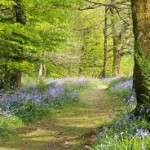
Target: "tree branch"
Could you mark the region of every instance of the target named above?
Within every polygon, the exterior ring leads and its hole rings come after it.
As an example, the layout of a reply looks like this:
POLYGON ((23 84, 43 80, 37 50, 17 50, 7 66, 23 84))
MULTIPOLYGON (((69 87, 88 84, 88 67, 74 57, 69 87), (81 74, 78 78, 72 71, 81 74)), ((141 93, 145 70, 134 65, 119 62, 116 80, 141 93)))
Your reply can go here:
POLYGON ((92 5, 87 6, 80 8, 77 9, 81 11, 83 10, 94 9, 101 7, 101 6, 106 7, 112 7, 116 8, 118 4, 119 5, 122 5, 128 2, 130 2, 130 0, 123 0, 120 2, 116 2, 112 4, 113 3, 107 3, 95 2, 91 0, 85 0, 86 2, 92 4, 92 5))

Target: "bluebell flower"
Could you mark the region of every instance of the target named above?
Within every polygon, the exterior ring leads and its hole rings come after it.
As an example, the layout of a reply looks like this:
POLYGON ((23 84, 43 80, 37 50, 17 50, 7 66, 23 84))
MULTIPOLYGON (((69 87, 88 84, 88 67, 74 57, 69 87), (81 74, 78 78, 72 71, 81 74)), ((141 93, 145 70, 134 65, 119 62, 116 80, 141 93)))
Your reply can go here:
POLYGON ((144 138, 150 136, 150 134, 148 130, 144 129, 140 128, 142 129, 137 129, 136 131, 136 135, 141 136, 139 137, 144 138))

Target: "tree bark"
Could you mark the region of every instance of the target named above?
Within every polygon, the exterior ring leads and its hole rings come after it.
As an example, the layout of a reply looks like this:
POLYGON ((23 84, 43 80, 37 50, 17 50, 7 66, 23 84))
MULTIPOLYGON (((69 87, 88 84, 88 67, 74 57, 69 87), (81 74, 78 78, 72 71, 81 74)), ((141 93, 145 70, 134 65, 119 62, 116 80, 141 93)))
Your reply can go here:
POLYGON ((14 6, 15 12, 15 14, 16 22, 22 24, 22 25, 26 25, 26 20, 25 11, 24 7, 22 3, 23 3, 22 0, 15 0, 15 1, 17 5, 14 6))
POLYGON ((45 77, 46 77, 46 68, 45 64, 43 64, 41 63, 39 68, 38 79, 38 83, 42 83, 43 82, 45 77))
MULTIPOLYGON (((110 8, 111 12, 111 18, 112 30, 113 46, 113 61, 112 72, 113 76, 119 76, 120 74, 120 70, 121 56, 118 49, 118 46, 120 43, 121 38, 118 36, 117 31, 115 27, 116 21, 116 16, 114 7, 112 7, 110 8)), ((111 3, 114 4, 115 2, 115 0, 111 0, 111 3)))
POLYGON ((135 41, 135 53, 134 58, 135 62, 134 69, 134 88, 136 93, 137 103, 137 107, 141 105, 143 105, 147 107, 150 107, 150 1, 148 0, 131 0, 132 10, 133 24, 133 28, 135 41))
POLYGON ((107 72, 108 58, 108 31, 107 33, 108 29, 108 9, 109 8, 105 7, 105 12, 104 27, 104 32, 103 30, 104 38, 104 53, 103 64, 103 68, 102 77, 105 78, 107 77, 107 72))
MULTIPOLYGON (((15 0, 16 4, 14 7, 15 15, 16 22, 22 24, 22 25, 26 25, 26 19, 25 12, 22 2, 22 0, 15 0)), ((21 86, 21 75, 22 73, 20 69, 16 69, 12 72, 14 73, 11 73, 10 78, 10 86, 16 88, 20 88, 21 86)), ((22 57, 20 54, 19 59, 15 60, 16 61, 22 62, 20 61, 22 61, 22 57)), ((20 49, 21 52, 24 50, 20 49)))
POLYGON ((83 60, 84 62, 85 49, 84 45, 82 45, 81 49, 81 53, 79 65, 78 74, 79 77, 82 76, 83 68, 84 67, 83 60))

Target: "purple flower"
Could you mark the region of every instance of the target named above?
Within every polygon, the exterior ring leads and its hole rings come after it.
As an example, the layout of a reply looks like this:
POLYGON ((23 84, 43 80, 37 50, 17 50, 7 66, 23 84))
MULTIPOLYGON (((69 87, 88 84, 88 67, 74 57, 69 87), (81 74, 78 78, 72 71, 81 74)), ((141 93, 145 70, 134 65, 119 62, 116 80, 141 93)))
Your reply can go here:
POLYGON ((126 80, 128 81, 121 82, 117 84, 113 87, 113 90, 122 89, 120 88, 125 88, 132 89, 133 85, 133 80, 126 80))
POLYGON ((117 129, 121 127, 121 123, 119 122, 115 122, 114 124, 114 128, 117 129))
POLYGON ((115 80, 119 78, 117 77, 112 77, 108 78, 101 78, 100 80, 104 82, 110 82, 115 80))
POLYGON ((149 130, 148 132, 146 129, 144 129, 140 128, 142 129, 137 129, 136 131, 136 135, 141 136, 139 137, 144 138, 150 136, 149 130))

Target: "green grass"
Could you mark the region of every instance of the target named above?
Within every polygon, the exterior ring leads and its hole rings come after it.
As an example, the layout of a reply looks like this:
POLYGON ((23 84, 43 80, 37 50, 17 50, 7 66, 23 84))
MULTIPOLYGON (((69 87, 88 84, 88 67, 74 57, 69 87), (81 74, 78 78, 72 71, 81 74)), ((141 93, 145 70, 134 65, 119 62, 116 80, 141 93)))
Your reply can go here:
POLYGON ((23 122, 21 120, 14 116, 9 117, 3 116, 1 114, 0 119, 0 136, 4 136, 12 134, 16 133, 15 132, 16 128, 19 128, 24 126, 23 122))

